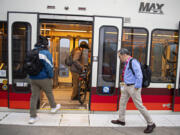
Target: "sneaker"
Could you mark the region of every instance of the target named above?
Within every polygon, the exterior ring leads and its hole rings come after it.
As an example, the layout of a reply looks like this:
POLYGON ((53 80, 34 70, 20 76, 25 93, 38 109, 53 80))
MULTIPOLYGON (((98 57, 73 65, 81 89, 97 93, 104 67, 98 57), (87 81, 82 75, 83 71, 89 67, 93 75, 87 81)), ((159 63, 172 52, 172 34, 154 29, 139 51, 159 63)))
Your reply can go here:
POLYGON ((51 111, 51 113, 55 113, 60 109, 61 105, 59 103, 58 105, 57 103, 56 108, 52 108, 51 111))
POLYGON ((146 129, 145 128, 144 133, 152 133, 154 129, 156 126, 154 123, 152 125, 148 125, 146 129))
POLYGON ((30 117, 29 122, 27 123, 32 124, 33 124, 40 119, 37 117, 30 117))

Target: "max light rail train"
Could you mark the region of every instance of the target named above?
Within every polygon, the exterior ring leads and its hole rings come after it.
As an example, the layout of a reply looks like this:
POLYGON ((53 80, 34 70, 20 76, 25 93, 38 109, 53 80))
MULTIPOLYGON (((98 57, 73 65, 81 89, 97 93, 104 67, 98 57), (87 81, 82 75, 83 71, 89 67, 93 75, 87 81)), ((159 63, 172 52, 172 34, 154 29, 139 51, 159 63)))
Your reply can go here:
MULTIPOLYGON (((92 111, 117 111, 119 108, 119 103, 121 92, 121 81, 122 64, 117 55, 117 52, 121 47, 129 49, 133 57, 137 59, 142 63, 149 65, 152 71, 151 83, 149 87, 142 89, 142 99, 144 104, 148 110, 165 110, 180 111, 180 54, 180 50, 179 46, 180 40, 179 34, 180 30, 180 0, 51 0, 0 0, 0 107, 5 107, 11 109, 29 109, 30 105, 31 88, 28 76, 23 69, 24 59, 27 52, 33 48, 39 35, 46 36, 49 41, 49 50, 53 57, 54 67, 53 90, 56 102, 62 104, 62 109, 86 109, 92 111), (90 85, 85 103, 81 105, 76 101, 72 101, 70 98, 72 90, 72 76, 68 66, 65 65, 65 58, 70 54, 71 50, 79 46, 80 41, 85 41, 89 44, 88 57, 88 61, 90 69, 90 85)), ((39 101, 39 109, 48 108, 47 98, 42 92, 39 101)), ((136 110, 131 98, 127 105, 127 110, 136 110)))

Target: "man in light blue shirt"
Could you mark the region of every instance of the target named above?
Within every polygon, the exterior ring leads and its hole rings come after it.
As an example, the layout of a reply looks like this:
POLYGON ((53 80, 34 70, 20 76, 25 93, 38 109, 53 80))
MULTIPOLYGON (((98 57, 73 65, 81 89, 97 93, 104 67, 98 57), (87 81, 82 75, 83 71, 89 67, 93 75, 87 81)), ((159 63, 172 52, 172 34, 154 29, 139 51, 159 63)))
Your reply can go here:
POLYGON ((153 132, 153 131, 156 126, 153 122, 147 110, 143 105, 141 95, 142 83, 143 77, 141 67, 139 62, 135 59, 132 60, 132 68, 134 72, 134 74, 129 66, 130 60, 133 58, 130 56, 130 52, 127 49, 123 48, 122 49, 118 51, 118 55, 121 61, 125 63, 122 76, 125 84, 123 90, 121 87, 121 93, 119 115, 119 119, 110 121, 114 124, 118 124, 124 126, 125 124, 125 118, 126 106, 129 99, 131 97, 135 105, 140 112, 144 117, 147 123, 147 127, 144 131, 144 133, 149 133, 153 132))
MULTIPOLYGON (((132 67, 134 71, 135 75, 133 73, 129 66, 130 63, 129 62, 130 60, 127 61, 127 65, 124 72, 124 80, 125 84, 134 84, 135 89, 141 88, 142 86, 142 80, 143 78, 141 69, 140 64, 136 59, 133 59, 132 62, 132 67)), ((127 57, 131 59, 132 59, 131 55, 130 57, 127 57)))

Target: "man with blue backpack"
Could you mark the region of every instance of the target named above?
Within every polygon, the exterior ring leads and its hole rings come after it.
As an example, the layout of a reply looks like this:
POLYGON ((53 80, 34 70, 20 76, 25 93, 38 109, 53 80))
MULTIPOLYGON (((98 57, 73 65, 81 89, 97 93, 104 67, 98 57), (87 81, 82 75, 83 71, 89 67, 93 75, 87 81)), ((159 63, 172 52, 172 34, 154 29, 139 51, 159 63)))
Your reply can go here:
POLYGON ((145 87, 143 86, 147 87, 149 84, 149 83, 148 79, 143 80, 144 74, 147 74, 144 69, 141 69, 145 66, 143 66, 135 59, 134 59, 130 56, 130 52, 127 49, 123 48, 118 51, 118 54, 121 61, 125 63, 122 75, 122 80, 123 80, 125 84, 124 87, 121 87, 121 94, 119 112, 119 119, 110 121, 114 124, 118 124, 124 126, 125 124, 125 118, 126 106, 129 99, 131 97, 135 105, 145 119, 147 123, 147 127, 144 131, 144 133, 149 133, 153 132, 153 131, 156 126, 154 122, 152 120, 147 110, 143 104, 142 102, 141 93, 142 86, 145 87))
POLYGON ((37 108, 37 103, 40 96, 40 91, 43 90, 48 98, 51 109, 51 113, 56 113, 60 108, 60 104, 56 104, 54 98, 52 91, 52 85, 53 71, 53 67, 52 56, 48 50, 48 40, 46 37, 40 36, 39 37, 37 44, 35 45, 35 49, 34 49, 27 53, 27 57, 26 57, 24 66, 25 70, 29 76, 31 83, 31 93, 32 91, 30 102, 30 117, 29 124, 31 124, 35 123, 38 119, 36 110, 37 108))

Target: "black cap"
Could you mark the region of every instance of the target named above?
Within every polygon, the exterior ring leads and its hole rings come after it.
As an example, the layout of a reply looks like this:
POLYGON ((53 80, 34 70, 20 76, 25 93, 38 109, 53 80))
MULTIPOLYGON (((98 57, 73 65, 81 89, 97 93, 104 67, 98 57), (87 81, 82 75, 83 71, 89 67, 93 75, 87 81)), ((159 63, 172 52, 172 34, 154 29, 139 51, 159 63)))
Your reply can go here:
POLYGON ((38 43, 40 43, 44 45, 48 45, 48 39, 47 38, 43 36, 39 36, 38 43))
POLYGON ((47 37, 41 36, 39 36, 38 39, 38 41, 36 45, 34 46, 42 48, 47 48, 48 46, 48 41, 47 37))
POLYGON ((86 41, 82 41, 80 44, 80 48, 84 48, 89 49, 88 45, 86 41))

